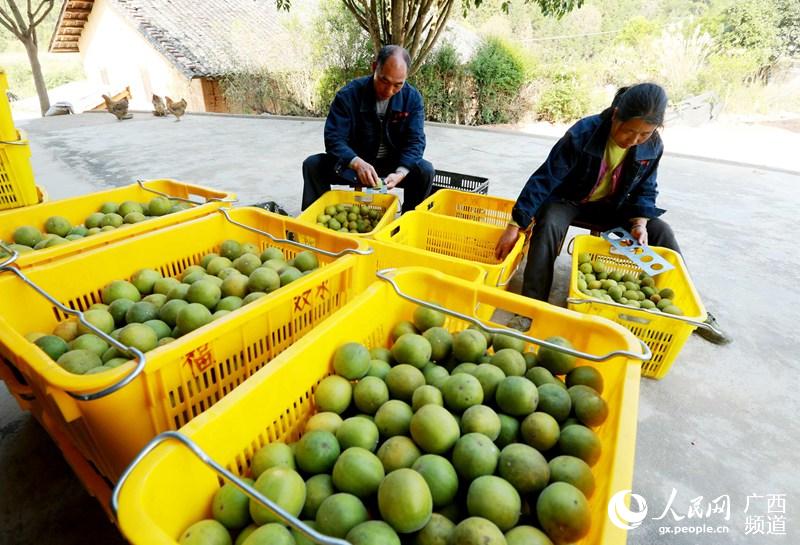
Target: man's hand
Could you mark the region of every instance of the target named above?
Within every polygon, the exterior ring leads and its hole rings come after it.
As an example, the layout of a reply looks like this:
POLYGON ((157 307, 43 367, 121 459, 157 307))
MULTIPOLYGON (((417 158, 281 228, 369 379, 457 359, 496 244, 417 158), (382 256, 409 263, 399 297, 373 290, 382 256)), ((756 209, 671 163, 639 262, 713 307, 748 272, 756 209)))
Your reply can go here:
POLYGON ((359 182, 364 186, 369 187, 375 187, 379 184, 380 179, 374 167, 369 163, 358 157, 352 165, 353 170, 356 172, 359 182))
POLYGON ((392 189, 398 185, 403 180, 405 176, 399 173, 395 172, 390 174, 386 176, 384 180, 386 183, 388 189, 392 189))
POLYGON ((631 233, 632 237, 638 241, 640 245, 645 246, 648 244, 648 236, 646 224, 634 224, 631 229, 631 233))
POLYGON ((520 231, 519 227, 509 224, 497 243, 495 250, 495 255, 498 260, 503 260, 510 252, 513 248, 519 237, 520 231))

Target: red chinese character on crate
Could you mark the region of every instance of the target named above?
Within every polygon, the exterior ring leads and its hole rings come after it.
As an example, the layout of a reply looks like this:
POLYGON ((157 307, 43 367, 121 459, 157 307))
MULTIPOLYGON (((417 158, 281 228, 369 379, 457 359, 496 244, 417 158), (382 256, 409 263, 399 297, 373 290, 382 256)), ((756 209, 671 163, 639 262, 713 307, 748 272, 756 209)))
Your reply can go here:
POLYGON ((320 298, 324 298, 328 296, 329 292, 328 284, 329 280, 327 280, 323 282, 318 286, 317 285, 316 297, 320 298))
POLYGON ((206 343, 187 353, 185 357, 185 364, 189 366, 195 375, 203 372, 214 364, 213 356, 207 343, 206 343))
POLYGON ((301 311, 307 306, 311 304, 310 300, 311 290, 309 289, 303 292, 299 295, 294 297, 294 311, 301 311))

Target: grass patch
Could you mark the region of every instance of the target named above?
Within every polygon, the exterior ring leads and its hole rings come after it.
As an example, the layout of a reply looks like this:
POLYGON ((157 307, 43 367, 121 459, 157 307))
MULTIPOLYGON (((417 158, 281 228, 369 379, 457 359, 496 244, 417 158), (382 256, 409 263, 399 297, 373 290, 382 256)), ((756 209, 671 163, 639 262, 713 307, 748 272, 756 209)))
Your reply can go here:
MULTIPOLYGON (((51 89, 70 82, 82 80, 86 77, 78 54, 66 54, 40 53, 39 58, 47 87, 51 89)), ((21 99, 37 95, 28 58, 25 52, 5 52, 0 54, 0 66, 5 70, 8 81, 10 91, 21 99)))

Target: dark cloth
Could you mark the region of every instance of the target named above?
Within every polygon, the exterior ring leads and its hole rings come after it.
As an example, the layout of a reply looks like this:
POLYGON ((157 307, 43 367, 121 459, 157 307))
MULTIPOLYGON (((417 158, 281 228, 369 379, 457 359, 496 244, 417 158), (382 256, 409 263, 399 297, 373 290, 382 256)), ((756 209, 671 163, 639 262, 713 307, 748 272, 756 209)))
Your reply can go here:
MULTIPOLYGON (((594 203, 578 204, 566 201, 551 201, 544 204, 539 211, 533 230, 529 247, 527 264, 524 272, 522 295, 547 302, 552 284, 554 263, 570 225, 576 221, 588 223, 603 231, 622 226, 627 228, 627 218, 607 203, 594 203)), ((664 221, 658 218, 648 220, 647 227, 649 245, 665 247, 680 253, 678 243, 670 226, 664 221)))
MULTIPOLYGON (((547 203, 557 201, 584 202, 589 196, 596 183, 611 128, 611 114, 607 112, 581 119, 555 144, 545 162, 531 175, 521 192, 512 211, 513 218, 522 228, 527 228, 536 216, 537 222, 541 207, 547 203)), ((656 207, 657 185, 656 178, 658 165, 663 151, 663 145, 659 135, 655 133, 645 142, 629 149, 623 162, 621 175, 615 192, 600 201, 619 217, 625 220, 636 217, 656 218, 666 211, 656 207)))
MULTIPOLYGON (((303 162, 303 173, 304 183, 302 209, 305 210, 327 191, 331 189, 331 184, 340 184, 354 186, 355 172, 349 169, 341 173, 336 172, 335 167, 338 158, 328 154, 323 153, 310 156, 303 162)), ((426 198, 431 192, 434 173, 433 164, 421 158, 413 167, 398 186, 404 190, 402 213, 412 210, 426 198)), ((383 177, 395 171, 396 164, 382 159, 373 164, 379 176, 383 177)))
POLYGON ((372 76, 367 76, 351 81, 337 93, 329 110, 324 131, 326 152, 338 159, 335 166, 337 172, 346 170, 355 155, 374 165, 383 134, 388 153, 386 159, 396 167, 401 165, 411 171, 422 159, 426 143, 424 131, 424 110, 422 96, 414 87, 407 83, 390 99, 383 124, 379 119, 376 109, 376 98, 372 76))

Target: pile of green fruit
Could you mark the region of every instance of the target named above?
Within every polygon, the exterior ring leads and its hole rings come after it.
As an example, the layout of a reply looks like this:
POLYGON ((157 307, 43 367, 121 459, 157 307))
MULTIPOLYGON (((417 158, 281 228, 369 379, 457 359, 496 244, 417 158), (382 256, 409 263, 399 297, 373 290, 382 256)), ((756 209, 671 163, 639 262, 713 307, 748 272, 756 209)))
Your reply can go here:
POLYGON ((373 230, 378 224, 385 213, 385 209, 371 205, 338 204, 326 207, 323 213, 319 214, 316 219, 317 224, 335 231, 354 233, 367 233, 373 230))
POLYGON ((191 204, 181 201, 174 201, 158 195, 146 204, 128 200, 120 204, 112 202, 103 203, 98 212, 93 213, 86 218, 83 224, 73 226, 67 218, 60 216, 52 216, 47 219, 41 229, 35 226, 25 225, 18 227, 13 234, 13 240, 7 243, 20 253, 47 248, 94 235, 98 233, 115 229, 125 225, 137 223, 190 208, 191 204))
POLYGON ((587 295, 609 302, 616 302, 630 307, 663 312, 667 314, 683 315, 683 311, 673 302, 675 294, 671 288, 656 288, 654 279, 648 274, 641 272, 637 275, 629 272, 611 271, 607 268, 606 263, 600 260, 592 261, 590 253, 581 253, 578 257, 578 273, 577 284, 579 291, 587 295))
MULTIPOLYGON (((170 342, 288 284, 319 267, 317 257, 311 251, 303 251, 287 262, 282 251, 276 247, 268 247, 261 253, 255 244, 226 240, 221 244, 219 252, 206 254, 198 264, 187 267, 178 278, 163 277, 158 270, 143 269, 136 272, 129 280, 115 280, 104 287, 101 294, 102 302, 93 305, 83 314, 87 321, 123 344, 145 352, 170 342)), ((51 334, 31 333, 25 336, 66 370, 76 374, 94 374, 117 367, 131 360, 128 355, 118 350, 73 318, 59 323, 51 334)))
MULTIPOLYGON (((541 348, 535 353, 526 350, 525 343, 507 335, 492 335, 473 327, 456 333, 444 328, 445 316, 420 306, 413 314, 413 322, 402 322, 393 327, 391 348, 372 348, 353 342, 338 347, 332 360, 334 374, 322 379, 313 395, 317 411, 307 422, 302 436, 295 443, 271 442, 254 453, 247 482, 268 498, 321 533, 345 539, 354 545, 549 545, 575 542, 588 534, 591 525, 589 500, 596 486, 591 468, 601 456, 601 440, 592 428, 602 425, 609 413, 603 395, 603 376, 592 366, 578 366, 575 358, 553 349, 541 348)), ((304 545, 312 543, 228 482, 215 493, 209 510, 214 516, 191 525, 180 538, 181 545, 304 545)), ((572 347, 562 336, 547 339, 558 346, 572 347)))

